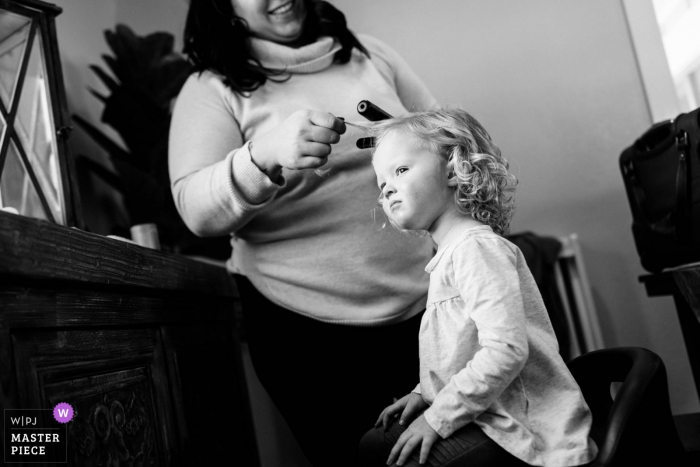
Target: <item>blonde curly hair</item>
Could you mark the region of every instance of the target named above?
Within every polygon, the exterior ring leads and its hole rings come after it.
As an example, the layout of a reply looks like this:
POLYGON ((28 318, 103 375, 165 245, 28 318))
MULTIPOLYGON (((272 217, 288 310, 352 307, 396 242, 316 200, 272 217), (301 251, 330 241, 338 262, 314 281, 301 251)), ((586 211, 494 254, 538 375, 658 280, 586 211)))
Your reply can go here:
POLYGON ((498 234, 505 235, 509 233, 509 225, 515 210, 514 195, 517 178, 508 172, 509 165, 485 129, 477 120, 464 110, 455 108, 443 108, 435 110, 411 113, 405 116, 382 121, 371 124, 370 130, 375 139, 375 150, 387 134, 394 131, 404 131, 416 137, 422 146, 446 160, 448 168, 457 181, 454 197, 458 212, 469 216, 489 226, 498 234))

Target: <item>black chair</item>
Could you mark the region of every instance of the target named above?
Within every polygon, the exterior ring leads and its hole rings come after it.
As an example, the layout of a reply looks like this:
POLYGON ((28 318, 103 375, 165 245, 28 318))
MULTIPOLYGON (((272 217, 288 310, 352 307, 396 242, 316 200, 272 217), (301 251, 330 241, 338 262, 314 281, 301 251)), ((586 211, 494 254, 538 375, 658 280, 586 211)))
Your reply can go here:
POLYGON ((624 347, 593 351, 575 358, 568 363, 568 367, 579 385, 593 415, 592 437, 598 445, 599 455, 589 466, 593 467, 612 466, 628 467, 635 466, 689 466, 684 449, 676 430, 670 408, 666 370, 661 358, 649 350, 633 347, 624 347), (611 394, 611 385, 616 382, 622 383, 614 398, 611 394))

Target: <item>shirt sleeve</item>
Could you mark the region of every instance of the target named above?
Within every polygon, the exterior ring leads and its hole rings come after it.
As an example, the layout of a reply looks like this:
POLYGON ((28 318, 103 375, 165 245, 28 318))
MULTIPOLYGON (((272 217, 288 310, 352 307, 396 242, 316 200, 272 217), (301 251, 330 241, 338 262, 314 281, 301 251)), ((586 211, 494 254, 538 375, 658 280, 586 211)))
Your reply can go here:
POLYGON ((444 438, 473 420, 490 407, 505 389, 520 373, 528 357, 528 349, 525 314, 517 269, 515 254, 499 238, 479 238, 471 237, 457 246, 451 256, 455 282, 464 303, 464 319, 471 319, 476 326, 480 348, 464 368, 454 375, 437 395, 431 406, 425 413, 426 422, 444 438))
POLYGON ((237 122, 225 97, 228 90, 220 79, 210 72, 192 74, 186 82, 174 106, 169 135, 169 169, 172 191, 176 207, 188 228, 199 236, 212 236, 229 234, 244 226, 257 212, 271 202, 284 182, 282 177, 274 184, 252 161, 248 146, 244 141, 237 122))
POLYGON ((385 79, 394 86, 398 96, 405 108, 410 111, 418 111, 434 109, 438 107, 438 103, 427 87, 402 57, 390 47, 381 41, 368 35, 360 34, 357 39, 369 50, 372 61, 385 79))

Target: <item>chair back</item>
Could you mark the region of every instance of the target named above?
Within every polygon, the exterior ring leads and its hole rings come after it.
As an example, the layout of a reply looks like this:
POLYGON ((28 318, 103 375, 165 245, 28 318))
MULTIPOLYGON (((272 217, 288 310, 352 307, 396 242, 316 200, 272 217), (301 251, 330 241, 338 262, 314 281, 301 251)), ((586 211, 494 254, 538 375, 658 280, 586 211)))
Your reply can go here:
POLYGON ((599 453, 595 461, 589 466, 679 465, 682 461, 684 449, 676 431, 670 407, 665 366, 659 356, 646 349, 634 347, 623 347, 595 351, 579 356, 568 363, 568 367, 582 390, 583 395, 593 414, 591 436, 598 445, 599 453), (616 382, 622 383, 614 398, 611 394, 611 385, 616 382))

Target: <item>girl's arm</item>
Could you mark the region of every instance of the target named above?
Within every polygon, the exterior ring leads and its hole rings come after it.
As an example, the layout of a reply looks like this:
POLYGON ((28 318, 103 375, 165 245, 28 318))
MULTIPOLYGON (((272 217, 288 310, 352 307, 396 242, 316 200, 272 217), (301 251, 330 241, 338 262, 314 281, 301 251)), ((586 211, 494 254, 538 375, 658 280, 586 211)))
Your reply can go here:
POLYGON ((243 226, 261 209, 271 202, 284 180, 278 179, 276 184, 253 163, 236 121, 225 101, 226 90, 222 82, 213 74, 206 72, 201 75, 193 74, 185 84, 174 107, 169 140, 169 167, 172 191, 177 209, 188 227, 196 234, 202 236, 213 236, 231 233, 243 226))
POLYGON ((464 368, 452 377, 450 381, 437 395, 431 406, 424 414, 429 425, 444 438, 463 426, 471 422, 491 405, 511 382, 517 378, 528 357, 528 349, 525 314, 516 263, 516 256, 500 238, 477 238, 471 237, 456 248, 452 255, 455 280, 465 306, 464 319, 472 319, 478 331, 478 341, 480 348, 464 368))

